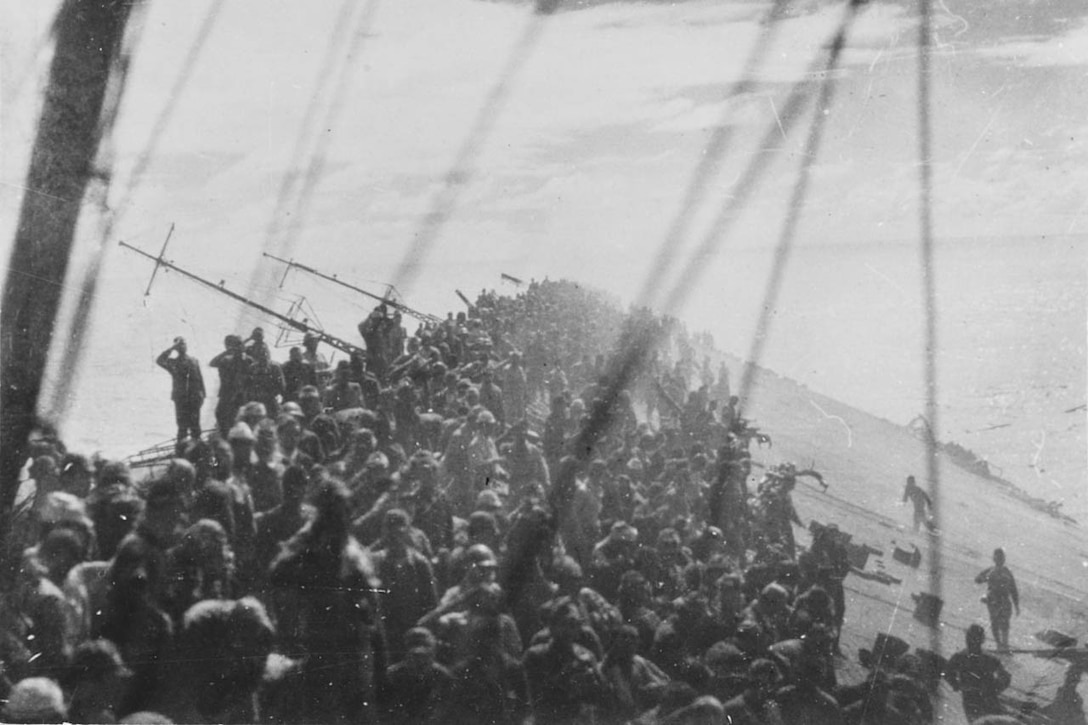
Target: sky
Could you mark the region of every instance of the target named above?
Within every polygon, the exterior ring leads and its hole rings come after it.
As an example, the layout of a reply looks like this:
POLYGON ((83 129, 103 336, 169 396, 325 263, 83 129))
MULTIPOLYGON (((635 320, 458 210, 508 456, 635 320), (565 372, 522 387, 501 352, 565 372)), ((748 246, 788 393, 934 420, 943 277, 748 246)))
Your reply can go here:
MULTIPOLYGON (((749 200, 682 288, 680 315, 739 354, 747 349, 814 110, 809 105, 789 134, 781 114, 794 84, 833 81, 836 95, 823 113, 825 131, 798 229, 797 250, 775 313, 767 364, 827 392, 903 423, 920 410, 921 282, 915 248, 919 240, 917 9, 913 2, 889 0, 866 3, 849 34, 842 63, 830 79, 815 72, 843 14, 843 2, 792 1, 747 93, 729 94, 767 23, 770 3, 736 0, 676 2, 566 1, 548 18, 533 16, 530 3, 494 0, 224 1, 165 122, 160 120, 213 1, 155 0, 130 40, 134 60, 114 134, 109 204, 114 223, 77 397, 93 400, 94 376, 117 366, 114 356, 126 348, 147 380, 158 380, 150 360, 182 327, 199 340, 203 358, 213 355, 225 330, 253 320, 202 302, 195 289, 168 277, 143 299, 149 266, 114 243, 122 239, 156 252, 174 222, 169 256, 181 265, 270 303, 284 304, 285 292, 272 289, 283 273, 260 254, 268 249, 380 290, 393 280, 407 303, 439 313, 459 305, 452 291, 499 287, 499 271, 522 278, 569 277, 634 301, 645 287, 662 297, 724 203, 750 191, 749 200), (661 257, 658 250, 715 128, 725 125, 732 140, 683 239, 661 257), (317 149, 323 159, 306 205, 284 190, 285 178, 303 179, 317 149), (766 173, 752 189, 735 186, 753 159, 766 159, 766 173), (430 240, 414 269, 404 259, 419 238, 430 240), (146 157, 146 172, 133 183, 132 170, 146 157)), ((1041 411, 1044 392, 1060 411, 1085 402, 1084 275, 1088 214, 1088 8, 1081 0, 940 0, 935 3, 932 62, 933 224, 938 240, 938 294, 950 382, 944 398, 948 420, 957 422, 978 345, 1023 363, 993 367, 971 393, 997 408, 1030 375, 1040 398, 1002 413, 1006 418, 1041 411), (1018 347, 1049 351, 1037 360, 1018 347)), ((12 238, 49 59, 49 27, 57 2, 0 1, 0 254, 12 238)), ((359 308, 292 275, 290 291, 306 295, 333 334, 352 339, 359 308)), ((1061 450, 1063 496, 1085 488, 1084 419, 1074 420, 1061 450)), ((69 284, 74 285, 100 243, 102 207, 88 202, 69 284)), ((70 414, 76 422, 93 419, 88 403, 75 401, 70 414)), ((1021 435, 1026 458, 1037 448, 1038 429, 1021 435)), ((151 402, 128 402, 138 420, 151 402)), ((978 446, 1000 449, 1006 441, 979 439, 978 446)))
MULTIPOLYGON (((756 38, 769 5, 758 2, 567 2, 547 21, 479 153, 476 172, 443 243, 461 244, 471 229, 490 226, 519 242, 577 230, 580 236, 656 238, 711 129, 723 121, 753 137, 772 123, 790 84, 800 80, 841 17, 842 2, 792 2, 755 90, 738 98, 724 98, 756 38)), ((936 228, 943 237, 1056 234, 1084 231, 1088 99, 1079 90, 1088 70, 1088 7, 1076 1, 1015 0, 992 3, 943 1, 935 8, 934 105, 936 228)), ((336 118, 329 123, 329 158, 308 237, 345 239, 362 233, 388 245, 403 245, 403 227, 418 218, 531 19, 528 3, 467 0, 371 0, 358 6, 348 22, 368 16, 336 118)), ((227 237, 222 221, 270 213, 281 171, 290 161, 325 55, 343 24, 339 2, 225 2, 119 233, 161 226, 161 213, 182 216, 201 208, 204 224, 227 237)), ((804 236, 850 241, 912 238, 917 215, 916 12, 908 2, 871 2, 852 31, 820 159, 804 236)), ((122 180, 141 151, 201 23, 207 2, 150 2, 116 138, 115 178, 122 180)), ((3 36, 5 105, 28 106, 48 55, 42 47, 54 3, 6 0, 3 36)), ((802 134, 783 140, 783 160, 750 212, 742 236, 764 238, 767 212, 779 210, 793 180, 802 134)), ((17 178, 30 124, 5 122, 5 184, 17 178)), ((745 155, 739 147, 717 190, 726 191, 745 155)), ((5 188, 6 207, 19 190, 5 188)))

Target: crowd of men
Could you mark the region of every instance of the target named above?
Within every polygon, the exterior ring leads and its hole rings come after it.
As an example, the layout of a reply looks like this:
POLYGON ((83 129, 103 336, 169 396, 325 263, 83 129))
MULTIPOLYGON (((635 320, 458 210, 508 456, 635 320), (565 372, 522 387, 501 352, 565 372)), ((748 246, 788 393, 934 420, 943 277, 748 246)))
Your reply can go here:
MULTIPOLYGON (((838 723, 886 725, 934 723, 933 696, 943 674, 960 691, 970 719, 999 716, 1008 676, 998 659, 982 651, 982 629, 969 630, 966 650, 945 663, 931 661, 893 637, 877 638, 863 683, 839 683, 836 669, 849 563, 837 528, 820 526, 807 550, 794 541, 792 489, 806 472, 784 463, 753 477, 750 447, 767 438, 739 413, 724 366, 716 370, 681 325, 639 310, 624 315, 610 300, 571 283, 543 281, 512 297, 482 293, 470 310, 408 333, 398 313, 381 306, 359 326, 367 350, 330 367, 313 335, 276 364, 259 328, 246 340, 232 334, 210 364, 220 375, 214 433, 199 431, 205 392, 201 369, 179 337, 156 361, 172 375, 179 454, 139 481, 124 464, 71 453, 47 430, 34 441, 29 472, 33 485, 7 540, 21 564, 9 596, 0 601, 0 691, 6 719, 24 722, 426 723, 838 723), (636 338, 659 342, 631 383, 616 391, 613 352, 636 338), (608 415, 597 415, 602 398, 612 402, 608 415)), ((1046 721, 1084 723, 1074 666, 1046 721)), ((1009 579, 996 568, 981 577, 1006 592, 1009 579)))

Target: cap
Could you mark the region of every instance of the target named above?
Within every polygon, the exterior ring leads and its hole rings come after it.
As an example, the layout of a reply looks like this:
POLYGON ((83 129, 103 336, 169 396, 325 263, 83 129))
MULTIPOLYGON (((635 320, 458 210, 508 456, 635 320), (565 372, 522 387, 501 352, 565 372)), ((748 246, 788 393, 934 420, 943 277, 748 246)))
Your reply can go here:
POLYGON ((498 494, 494 490, 486 489, 479 492, 476 499, 475 506, 477 510, 496 510, 502 508, 502 503, 498 494))
POLYGON ((431 452, 424 450, 420 450, 412 455, 408 462, 409 467, 414 470, 425 469, 437 469, 438 463, 434 456, 431 452))
POLYGON ((8 696, 8 700, 3 712, 7 720, 15 722, 47 722, 54 718, 61 722, 67 715, 63 693, 59 685, 51 679, 42 677, 33 677, 24 679, 15 684, 8 696))
POLYGON ((681 539, 678 532, 674 529, 672 527, 663 529, 658 533, 657 540, 658 544, 670 544, 681 545, 681 539))
POLYGON ((145 499, 148 506, 160 506, 179 501, 184 499, 183 485, 176 477, 164 476, 150 481, 146 488, 145 499))
POLYGON ((407 631, 404 637, 404 643, 406 651, 411 652, 418 652, 430 654, 436 650, 437 646, 437 641, 433 633, 428 629, 421 627, 415 627, 407 631))
POLYGON ((467 530, 470 541, 485 536, 497 536, 499 533, 499 527, 494 513, 488 511, 478 510, 469 515, 467 530))
POLYGON ((474 544, 466 550, 465 557, 468 564, 489 568, 497 567, 498 563, 491 548, 484 544, 474 544))
POLYGON ((115 484, 132 485, 131 472, 128 464, 123 461, 117 460, 108 461, 102 465, 99 475, 99 485, 103 486, 107 486, 115 484))
POLYGON ((789 597, 787 590, 777 583, 770 583, 763 588, 760 594, 759 599, 768 603, 780 606, 787 605, 789 597))
POLYGON ((49 493, 46 497, 44 505, 38 516, 43 523, 52 524, 64 522, 71 522, 88 523, 89 521, 86 511, 86 507, 83 500, 72 494, 58 491, 49 493))
POLYGON ((385 454, 379 451, 377 451, 370 454, 365 461, 365 468, 376 468, 387 469, 389 466, 389 459, 385 454))
POLYGON ((239 421, 229 430, 228 437, 229 441, 239 440, 244 441, 255 441, 256 437, 248 424, 243 421, 239 421))
POLYGON ((126 725, 130 724, 135 725, 173 725, 174 721, 167 717, 159 713, 151 711, 139 711, 125 716, 119 721, 122 725, 126 725))
POLYGON ((773 682, 777 681, 781 674, 779 668, 772 660, 761 658, 753 661, 748 668, 748 676, 751 681, 766 681, 773 682))
POLYGON ((182 344, 186 342, 184 338, 180 336, 176 336, 173 341, 175 345, 182 344))
POLYGON ((623 522, 616 522, 613 526, 611 531, 616 537, 620 541, 631 543, 637 542, 639 532, 635 527, 623 522))
POLYGON ((238 418, 244 418, 253 417, 259 420, 267 417, 267 409, 264 404, 256 401, 250 401, 242 406, 238 413, 238 418))
POLYGON ((105 639, 97 639, 82 643, 78 646, 73 655, 70 670, 74 678, 96 680, 108 676, 129 677, 132 673, 124 663, 121 655, 116 646, 112 641, 105 639))
POLYGON ((164 473, 164 477, 174 481, 185 490, 191 489, 196 484, 196 469, 193 463, 188 460, 181 458, 174 458, 170 460, 164 473))
POLYGON ((259 422, 254 431, 258 440, 264 440, 265 442, 274 441, 277 435, 277 431, 274 422, 270 419, 265 418, 259 422))
POLYGON ((710 647, 705 654, 705 664, 713 670, 739 673, 743 673, 747 667, 747 659, 743 652, 733 644, 723 641, 719 641, 710 647))
POLYGON ((300 418, 304 417, 304 414, 299 404, 293 401, 289 401, 281 405, 281 413, 300 418))
POLYGON ((406 528, 410 526, 410 518, 407 512, 399 508, 394 508, 386 511, 384 517, 386 527, 398 526, 406 528))

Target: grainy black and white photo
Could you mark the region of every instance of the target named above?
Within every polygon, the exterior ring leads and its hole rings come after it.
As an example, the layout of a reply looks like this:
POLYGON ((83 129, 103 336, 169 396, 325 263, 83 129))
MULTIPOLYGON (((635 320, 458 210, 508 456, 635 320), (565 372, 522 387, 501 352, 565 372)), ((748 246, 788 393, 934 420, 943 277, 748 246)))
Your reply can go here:
POLYGON ((412 725, 1088 725, 1088 5, 1081 0, 0 0, 0 722, 412 725))

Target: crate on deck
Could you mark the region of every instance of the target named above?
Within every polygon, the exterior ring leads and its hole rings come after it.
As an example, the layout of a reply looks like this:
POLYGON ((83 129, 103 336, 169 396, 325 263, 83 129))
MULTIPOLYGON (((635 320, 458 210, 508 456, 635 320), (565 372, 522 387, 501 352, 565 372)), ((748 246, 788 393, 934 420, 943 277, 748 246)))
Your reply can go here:
POLYGON ((893 559, 899 562, 916 569, 920 566, 922 556, 920 551, 917 546, 912 545, 912 552, 897 546, 896 546, 893 552, 893 559))
POLYGON ((915 604, 913 615, 916 620, 930 627, 937 627, 940 623, 940 615, 943 608, 943 600, 931 594, 922 592, 922 593, 911 594, 915 604))

